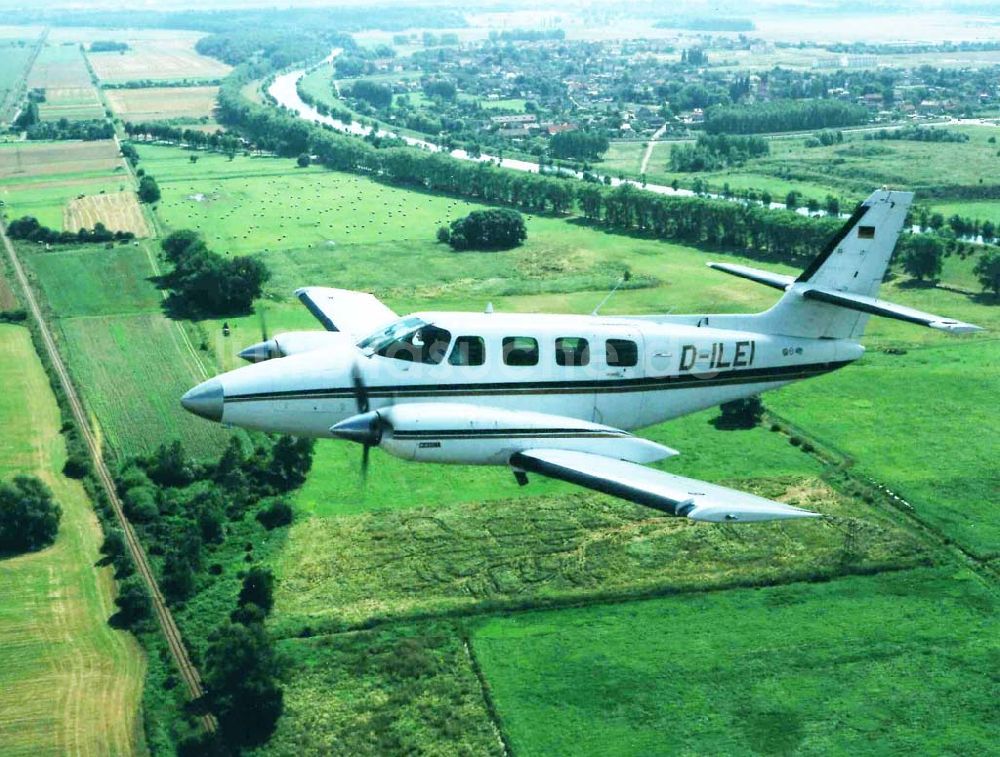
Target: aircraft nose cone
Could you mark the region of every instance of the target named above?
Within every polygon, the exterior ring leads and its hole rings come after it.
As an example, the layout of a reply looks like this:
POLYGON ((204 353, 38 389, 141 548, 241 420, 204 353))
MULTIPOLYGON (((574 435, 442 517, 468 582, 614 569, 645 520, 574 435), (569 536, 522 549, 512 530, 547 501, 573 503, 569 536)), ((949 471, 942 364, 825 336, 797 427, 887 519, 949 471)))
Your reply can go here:
POLYGON ((336 437, 362 444, 377 445, 379 441, 378 424, 378 414, 373 411, 353 416, 330 427, 331 434, 336 437))
POLYGON ((181 399, 182 406, 188 411, 203 418, 217 422, 222 420, 224 403, 224 391, 221 381, 217 378, 213 378, 198 385, 187 392, 181 399))

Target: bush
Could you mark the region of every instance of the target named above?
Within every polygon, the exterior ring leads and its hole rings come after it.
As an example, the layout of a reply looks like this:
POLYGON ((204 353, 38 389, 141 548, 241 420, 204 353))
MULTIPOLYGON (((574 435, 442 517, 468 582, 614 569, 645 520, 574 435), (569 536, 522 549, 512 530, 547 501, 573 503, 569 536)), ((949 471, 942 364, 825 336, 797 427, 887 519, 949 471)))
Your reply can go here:
POLYGON ((446 226, 442 226, 438 228, 436 235, 437 241, 441 243, 449 243, 451 238, 451 234, 450 229, 446 226))
POLYGON ((250 569, 244 578, 243 583, 238 599, 238 605, 254 604, 263 610, 265 614, 270 611, 273 606, 273 597, 274 577, 272 572, 265 568, 255 567, 250 569))
POLYGON ((134 628, 152 615, 152 604, 145 584, 137 577, 131 577, 119 583, 119 593, 115 600, 115 604, 119 609, 110 620, 111 624, 120 628, 134 628))
POLYGON ((284 500, 275 500, 270 506, 259 512, 256 517, 257 519, 266 529, 271 530, 275 528, 290 525, 293 521, 293 511, 290 505, 284 500))
POLYGON ((66 477, 76 479, 83 479, 92 472, 91 462, 89 457, 85 454, 81 452, 75 452, 68 455, 62 471, 66 477))
POLYGON ((0 485, 0 552, 15 553, 37 551, 52 544, 57 536, 61 512, 60 506, 53 501, 52 493, 43 482, 32 476, 20 475, 0 485))
POLYGON ((159 201, 161 197, 161 193, 157 183, 153 177, 147 174, 141 177, 139 184, 138 195, 140 201, 149 204, 159 201))
POLYGON ((501 250, 510 249, 521 244, 527 237, 526 227, 522 215, 515 210, 503 208, 480 211, 474 211, 464 218, 452 222, 449 243, 454 250, 501 250))

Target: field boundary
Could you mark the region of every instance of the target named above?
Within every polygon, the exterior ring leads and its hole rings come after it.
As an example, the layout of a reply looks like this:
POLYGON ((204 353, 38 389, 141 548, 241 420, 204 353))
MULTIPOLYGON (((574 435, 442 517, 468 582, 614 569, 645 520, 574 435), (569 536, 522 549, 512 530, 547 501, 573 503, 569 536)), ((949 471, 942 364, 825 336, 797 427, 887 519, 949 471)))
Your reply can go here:
MULTIPOLYGON (((0 237, 28 307, 37 326, 51 364, 63 389, 80 432, 88 448, 99 483, 105 493, 125 536, 125 540, 137 571, 146 585, 160 626, 176 664, 188 690, 191 700, 204 696, 200 675, 192 662, 179 630, 160 590, 145 552, 124 512, 109 470, 101 454, 99 444, 89 424, 85 410, 56 345, 51 332, 35 297, 24 269, 2 223, 0 223, 0 237)), ((203 715, 199 718, 206 731, 215 732, 215 722, 211 715, 203 715)))
POLYGON ((821 439, 783 416, 769 409, 765 412, 765 420, 779 427, 780 431, 789 437, 796 436, 813 446, 807 453, 826 467, 823 476, 824 481, 847 496, 857 497, 843 491, 843 482, 847 481, 863 490, 866 496, 883 505, 883 511, 895 514, 895 519, 941 552, 951 554, 984 579, 995 589, 995 584, 1000 576, 1000 566, 994 566, 988 557, 978 557, 939 529, 921 518, 915 508, 903 497, 885 484, 869 476, 856 473, 852 470, 856 461, 852 455, 821 439))

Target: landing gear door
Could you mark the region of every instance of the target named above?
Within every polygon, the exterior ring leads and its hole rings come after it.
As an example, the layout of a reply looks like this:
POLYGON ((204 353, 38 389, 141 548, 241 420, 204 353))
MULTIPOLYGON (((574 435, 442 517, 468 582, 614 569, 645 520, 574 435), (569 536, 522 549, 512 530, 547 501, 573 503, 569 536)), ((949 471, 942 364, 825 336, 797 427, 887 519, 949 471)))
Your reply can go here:
POLYGON ((643 340, 640 332, 624 329, 617 325, 612 329, 602 330, 594 347, 595 361, 599 366, 600 381, 595 396, 594 421, 621 428, 633 428, 642 423, 644 394, 635 392, 638 380, 644 377, 643 340))

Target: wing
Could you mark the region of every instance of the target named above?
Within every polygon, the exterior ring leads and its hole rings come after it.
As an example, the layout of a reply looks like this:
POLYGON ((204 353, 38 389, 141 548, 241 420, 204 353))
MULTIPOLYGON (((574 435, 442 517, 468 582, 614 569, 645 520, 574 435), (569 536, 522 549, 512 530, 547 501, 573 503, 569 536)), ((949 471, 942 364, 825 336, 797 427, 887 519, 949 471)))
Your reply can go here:
POLYGON ((358 340, 397 320, 399 316, 369 293, 322 287, 307 287, 296 290, 295 294, 328 331, 343 332, 358 340))
POLYGON ((533 449, 515 453, 509 463, 516 469, 565 481, 653 508, 674 516, 709 522, 742 521, 759 521, 814 517, 819 514, 750 494, 693 479, 677 476, 629 462, 587 452, 551 449, 533 449))

